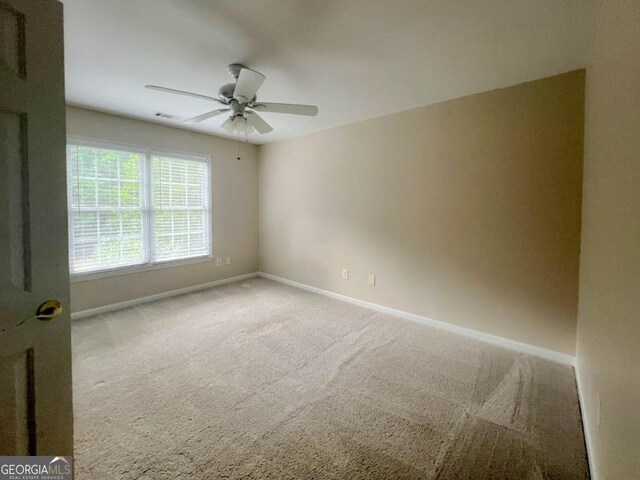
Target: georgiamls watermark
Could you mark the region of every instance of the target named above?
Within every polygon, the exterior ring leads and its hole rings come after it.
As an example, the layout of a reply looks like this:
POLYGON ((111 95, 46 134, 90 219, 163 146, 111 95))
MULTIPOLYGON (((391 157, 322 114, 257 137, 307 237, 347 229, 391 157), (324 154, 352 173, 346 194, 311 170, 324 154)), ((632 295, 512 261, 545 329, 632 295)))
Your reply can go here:
POLYGON ((0 456, 0 480, 72 480, 73 476, 73 461, 71 456, 0 456))

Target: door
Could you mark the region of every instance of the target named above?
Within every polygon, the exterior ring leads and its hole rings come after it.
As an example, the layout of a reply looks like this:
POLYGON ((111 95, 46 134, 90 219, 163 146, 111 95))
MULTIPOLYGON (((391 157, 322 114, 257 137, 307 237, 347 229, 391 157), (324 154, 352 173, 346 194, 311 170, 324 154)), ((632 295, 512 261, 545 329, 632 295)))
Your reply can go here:
POLYGON ((66 199, 65 148, 65 110, 63 68, 62 4, 54 0, 0 0, 0 455, 72 455, 72 405, 66 199), (34 318, 37 307, 47 300, 56 300, 62 303, 62 315, 34 318))

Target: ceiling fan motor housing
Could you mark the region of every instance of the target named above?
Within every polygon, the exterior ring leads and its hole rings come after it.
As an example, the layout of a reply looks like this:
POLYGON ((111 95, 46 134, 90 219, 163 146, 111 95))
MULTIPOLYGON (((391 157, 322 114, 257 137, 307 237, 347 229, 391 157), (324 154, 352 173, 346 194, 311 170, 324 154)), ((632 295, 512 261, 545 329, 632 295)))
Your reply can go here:
POLYGON ((233 99, 233 96, 235 88, 235 83, 229 83, 220 87, 218 93, 220 98, 225 101, 227 102, 233 99))
POLYGON ((237 100, 233 99, 229 102, 229 105, 232 111, 232 116, 244 115, 246 107, 246 106, 247 105, 239 103, 237 100))
MULTIPOLYGON (((220 99, 226 103, 230 104, 233 99, 234 101, 234 94, 236 83, 229 83, 224 85, 219 89, 218 94, 220 99)), ((254 103, 257 98, 256 94, 251 101, 246 103, 254 103)))

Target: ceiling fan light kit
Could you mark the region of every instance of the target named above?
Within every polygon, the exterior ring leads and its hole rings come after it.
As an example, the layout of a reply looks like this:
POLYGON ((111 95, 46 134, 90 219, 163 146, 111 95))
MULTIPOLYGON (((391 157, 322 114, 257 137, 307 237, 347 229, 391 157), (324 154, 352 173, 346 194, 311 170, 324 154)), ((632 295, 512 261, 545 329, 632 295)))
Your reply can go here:
POLYGON ((314 116, 318 114, 318 107, 309 105, 288 104, 265 102, 258 102, 256 93, 266 79, 264 75, 241 64, 234 63, 227 66, 230 75, 237 81, 223 85, 219 90, 217 98, 190 92, 154 85, 145 85, 148 89, 197 98, 222 104, 223 108, 216 109, 182 121, 184 122, 198 123, 223 114, 228 114, 227 118, 220 126, 229 133, 248 134, 256 131, 261 134, 265 134, 274 130, 257 112, 276 113, 309 116, 314 116))

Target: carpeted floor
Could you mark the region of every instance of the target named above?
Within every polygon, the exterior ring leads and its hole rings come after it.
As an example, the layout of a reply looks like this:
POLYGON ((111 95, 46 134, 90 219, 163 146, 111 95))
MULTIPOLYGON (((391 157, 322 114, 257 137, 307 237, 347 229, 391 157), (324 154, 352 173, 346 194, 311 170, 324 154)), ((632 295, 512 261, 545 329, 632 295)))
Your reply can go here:
POLYGON ((587 479, 588 473, 573 369, 265 280, 254 279, 73 322, 76 479, 415 479, 587 479))

